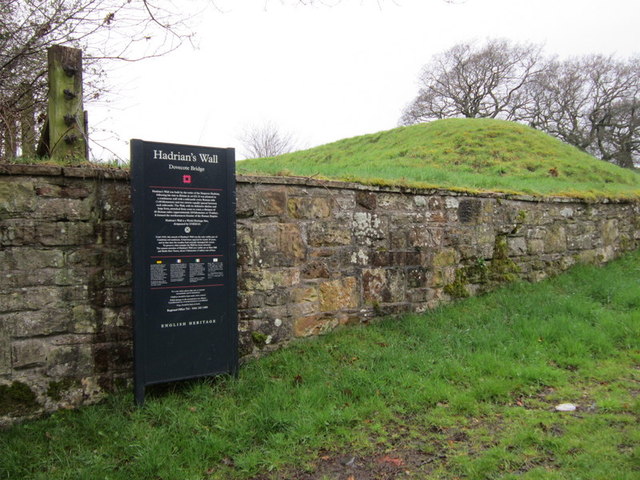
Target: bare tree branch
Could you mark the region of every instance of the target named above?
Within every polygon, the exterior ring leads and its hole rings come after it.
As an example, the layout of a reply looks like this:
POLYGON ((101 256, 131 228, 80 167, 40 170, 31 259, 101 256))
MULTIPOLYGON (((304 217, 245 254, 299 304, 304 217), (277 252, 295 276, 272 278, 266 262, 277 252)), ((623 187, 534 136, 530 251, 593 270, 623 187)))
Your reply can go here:
POLYGON ((260 125, 254 125, 246 128, 241 136, 240 140, 246 152, 247 158, 260 158, 271 157, 291 152, 296 149, 296 143, 292 134, 281 130, 272 122, 266 122, 260 125))

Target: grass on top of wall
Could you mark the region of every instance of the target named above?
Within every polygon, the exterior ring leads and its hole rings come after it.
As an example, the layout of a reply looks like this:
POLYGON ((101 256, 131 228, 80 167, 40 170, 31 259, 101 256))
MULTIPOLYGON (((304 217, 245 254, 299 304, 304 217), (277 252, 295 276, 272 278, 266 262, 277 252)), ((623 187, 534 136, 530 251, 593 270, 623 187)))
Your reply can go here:
POLYGON ((350 181, 375 185, 397 185, 421 188, 450 188, 476 192, 487 191, 541 195, 554 195, 587 198, 640 198, 640 174, 597 159, 544 133, 518 123, 489 119, 446 119, 342 140, 306 150, 269 158, 238 161, 237 166, 238 173, 251 174, 290 175, 350 181))
POLYGON ((481 297, 471 298, 424 314, 386 320, 362 327, 346 327, 323 337, 297 341, 279 351, 241 367, 239 377, 186 383, 149 396, 145 408, 134 408, 130 391, 109 397, 103 404, 74 411, 61 411, 48 418, 23 424, 0 433, 0 479, 121 479, 125 480, 174 479, 273 479, 394 478, 633 479, 640 473, 640 397, 640 251, 600 268, 580 265, 566 274, 537 284, 517 283, 481 297), (578 405, 577 412, 557 413, 553 406, 567 402, 578 405))

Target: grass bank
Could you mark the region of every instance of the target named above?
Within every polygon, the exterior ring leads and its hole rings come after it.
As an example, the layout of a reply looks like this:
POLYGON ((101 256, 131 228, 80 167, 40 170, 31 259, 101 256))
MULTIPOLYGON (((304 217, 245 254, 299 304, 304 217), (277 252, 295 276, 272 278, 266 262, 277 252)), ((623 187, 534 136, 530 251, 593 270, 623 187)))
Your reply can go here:
POLYGON ((270 158, 246 160, 237 163, 237 172, 247 174, 292 175, 333 179, 376 185, 398 185, 421 188, 448 188, 476 192, 487 191, 541 195, 555 195, 585 198, 640 198, 640 174, 599 160, 542 132, 517 123, 490 119, 446 119, 342 140, 310 149, 270 158))
POLYGON ((640 251, 602 268, 580 266, 561 276, 535 285, 519 283, 481 297, 468 299, 425 314, 385 320, 368 326, 345 328, 321 338, 296 342, 283 350, 243 366, 238 379, 194 382, 152 396, 144 409, 133 408, 131 393, 116 394, 98 406, 68 411, 0 433, 0 479, 271 479, 423 478, 630 479, 640 476, 640 294, 640 251), (556 413, 553 406, 567 401, 578 405, 576 412, 556 413))

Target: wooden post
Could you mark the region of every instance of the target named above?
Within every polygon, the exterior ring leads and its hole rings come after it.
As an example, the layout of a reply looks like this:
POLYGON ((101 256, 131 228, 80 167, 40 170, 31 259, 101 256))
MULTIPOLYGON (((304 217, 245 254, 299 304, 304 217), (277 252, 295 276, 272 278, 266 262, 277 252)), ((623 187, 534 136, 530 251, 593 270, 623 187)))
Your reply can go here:
POLYGON ((48 137, 49 153, 51 158, 69 161, 86 160, 87 140, 84 117, 83 102, 82 73, 82 50, 59 46, 54 46, 48 49, 49 90, 48 103, 48 137))

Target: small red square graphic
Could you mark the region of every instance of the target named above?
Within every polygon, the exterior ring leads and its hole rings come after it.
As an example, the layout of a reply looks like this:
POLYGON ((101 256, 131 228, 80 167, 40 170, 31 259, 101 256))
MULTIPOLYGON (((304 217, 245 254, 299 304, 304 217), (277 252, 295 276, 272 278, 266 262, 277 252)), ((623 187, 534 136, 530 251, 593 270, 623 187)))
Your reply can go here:
POLYGON ((190 184, 192 179, 191 175, 183 175, 183 183, 186 184, 190 184))

